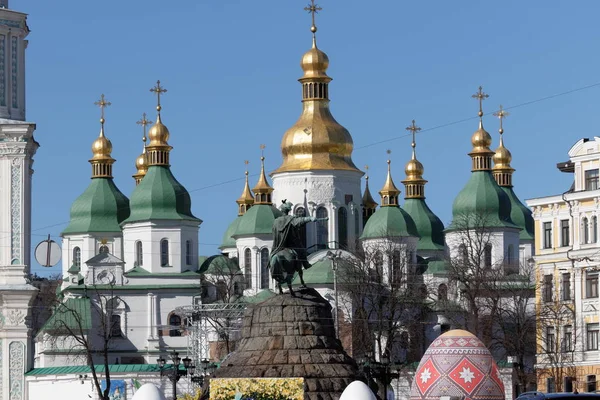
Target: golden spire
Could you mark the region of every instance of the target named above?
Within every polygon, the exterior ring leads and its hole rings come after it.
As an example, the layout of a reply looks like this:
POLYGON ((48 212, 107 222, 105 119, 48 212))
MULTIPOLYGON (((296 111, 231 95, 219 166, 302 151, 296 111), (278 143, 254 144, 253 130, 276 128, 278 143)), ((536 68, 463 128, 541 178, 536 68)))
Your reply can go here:
POLYGON ((365 189, 364 193, 362 197, 362 204, 363 226, 364 226, 369 218, 375 213, 378 203, 376 203, 372 196, 370 192, 369 185, 369 176, 368 174, 369 166, 365 165, 366 174, 365 175, 365 189))
POLYGON ((105 121, 104 114, 104 109, 112 104, 105 100, 104 94, 102 94, 100 100, 93 103, 101 108, 101 116, 100 120, 101 126, 100 133, 97 139, 92 143, 92 150, 93 156, 89 161, 92 166, 92 178, 112 178, 112 164, 116 161, 111 157, 112 147, 112 143, 106 137, 104 133, 104 125, 105 121))
POLYGON ((137 185, 139 184, 145 175, 148 167, 147 163, 146 140, 147 142, 146 131, 146 125, 153 123, 146 118, 146 113, 143 113, 142 118, 135 123, 143 127, 143 139, 142 137, 143 144, 143 150, 139 157, 137 158, 135 163, 137 171, 133 176, 137 185))
POLYGON ((249 161, 245 160, 244 162, 246 166, 245 175, 245 185, 242 193, 240 197, 235 201, 238 205, 238 215, 240 216, 245 214, 248 210, 254 203, 254 198, 251 191, 249 187, 248 176, 248 167, 249 161))
POLYGON ((471 96, 479 101, 479 110, 478 115, 480 119, 478 129, 472 136, 471 140, 473 148, 469 155, 472 159, 472 171, 487 171, 491 170, 491 158, 494 153, 489 147, 492 143, 492 139, 490 135, 483 127, 482 116, 483 118, 482 102, 490 96, 482 91, 482 87, 480 86, 477 93, 471 96))
POLYGON ((327 55, 316 46, 316 33, 315 14, 322 9, 312 0, 310 5, 304 8, 311 13, 312 20, 311 31, 313 35, 312 48, 302 56, 301 67, 305 74, 298 80, 302 86, 302 93, 303 111, 295 125, 286 131, 281 144, 283 163, 274 173, 293 171, 322 170, 347 170, 361 173, 352 162, 353 141, 349 132, 334 119, 329 108, 329 91, 328 86, 332 79, 326 73, 329 63, 327 55))
POLYGON ((261 151, 261 170, 258 182, 253 189, 255 196, 254 204, 266 204, 271 205, 272 203, 271 197, 273 189, 269 184, 266 177, 264 166, 264 159, 265 161, 264 153, 265 145, 261 143, 260 147, 261 151))
POLYGON ((168 92, 160 84, 160 80, 158 80, 156 86, 150 89, 151 92, 157 95, 157 119, 154 125, 150 128, 148 136, 149 138, 149 143, 146 147, 147 151, 148 166, 152 166, 156 165, 165 166, 169 166, 169 153, 172 148, 168 143, 168 141, 170 134, 167 128, 161 121, 161 94, 168 92))
POLYGON ((407 127, 406 130, 412 132, 412 140, 411 144, 412 148, 412 156, 410 161, 405 166, 406 179, 402 182, 405 186, 406 195, 405 196, 406 199, 413 198, 417 198, 424 199, 424 186, 427 181, 422 178, 424 170, 423 164, 416 159, 416 145, 415 134, 422 129, 416 125, 415 120, 412 120, 411 126, 407 127))
MULTIPOLYGON (((387 177, 383 187, 379 192, 381 196, 382 207, 387 206, 399 206, 398 197, 401 192, 396 186, 393 181, 391 174, 391 161, 389 158, 387 161, 388 166, 387 177)), ((392 151, 388 149, 386 154, 390 155, 392 151)))
POLYGON ((515 170, 511 167, 510 163, 512 159, 512 156, 509 150, 504 146, 503 137, 503 119, 507 117, 509 113, 505 111, 500 104, 499 111, 493 114, 493 115, 499 118, 500 122, 499 134, 500 134, 499 146, 496 150, 493 159, 494 163, 493 172, 494 177, 499 186, 512 187, 512 174, 515 170))

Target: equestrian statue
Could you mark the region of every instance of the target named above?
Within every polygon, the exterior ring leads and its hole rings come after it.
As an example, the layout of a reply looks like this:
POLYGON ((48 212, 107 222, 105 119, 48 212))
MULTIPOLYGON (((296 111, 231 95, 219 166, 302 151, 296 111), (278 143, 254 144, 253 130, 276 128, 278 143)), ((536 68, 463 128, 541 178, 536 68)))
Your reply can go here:
POLYGON ((292 289, 292 281, 295 273, 298 273, 301 283, 302 288, 306 287, 303 277, 303 266, 305 270, 311 267, 307 259, 307 253, 301 233, 300 228, 310 222, 321 221, 327 221, 329 218, 303 217, 289 215, 293 205, 286 200, 282 200, 282 204, 279 208, 283 215, 275 219, 272 229, 273 237, 273 247, 269 263, 272 278, 277 282, 277 286, 280 294, 283 294, 282 284, 286 282, 291 295, 295 295, 292 289))

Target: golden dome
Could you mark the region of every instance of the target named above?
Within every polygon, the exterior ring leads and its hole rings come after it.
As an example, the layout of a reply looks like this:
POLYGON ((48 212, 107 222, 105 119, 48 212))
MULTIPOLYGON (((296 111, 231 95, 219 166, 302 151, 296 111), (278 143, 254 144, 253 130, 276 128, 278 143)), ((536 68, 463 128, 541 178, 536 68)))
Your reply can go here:
POLYGON ((103 125, 102 127, 99 136, 92 144, 92 151, 93 155, 92 160, 100 160, 107 159, 111 158, 112 144, 110 140, 105 137, 104 132, 103 125))
POLYGON ((491 136, 483 127, 482 121, 480 120, 478 131, 477 129, 472 136, 471 141, 473 148, 473 152, 482 151, 480 150, 490 151, 489 148, 492 142, 491 136))
POLYGON ((158 114, 156 123, 151 127, 148 134, 149 141, 149 146, 168 146, 168 141, 170 134, 168 129, 161 121, 160 114, 158 114))
POLYGON ((493 157, 494 166, 494 170, 511 168, 510 163, 512 159, 512 156, 509 150, 505 147, 503 142, 503 138, 501 136, 500 140, 500 144, 498 148, 497 148, 493 157))
POLYGON ((143 153, 136 159, 135 163, 138 174, 147 172, 148 165, 147 164, 147 157, 145 149, 144 149, 143 153))
POLYGON ((373 198, 370 192, 369 185, 369 179, 368 174, 365 178, 365 189, 364 193, 362 197, 362 206, 368 209, 372 209, 376 208, 378 204, 373 198))
POLYGON ((329 65, 328 55, 316 47, 316 41, 313 37, 313 43, 312 48, 303 55, 301 61, 301 67, 304 72, 304 76, 300 79, 324 78, 329 81, 332 79, 327 76, 326 71, 329 65))
MULTIPOLYGON (((248 171, 245 171, 245 185, 242 193, 236 202, 239 204, 253 204, 254 202, 254 198, 251 191, 249 187, 248 178, 248 171)), ((265 184, 266 182, 266 176, 265 178, 265 184)))
POLYGON ((264 156, 261 156, 261 171, 258 182, 252 190, 255 194, 255 204, 272 204, 271 199, 271 195, 274 189, 270 186, 267 180, 264 168, 264 156))
POLYGON ((405 168, 405 172, 407 177, 406 181, 407 180, 422 179, 422 176, 424 172, 424 168, 421 162, 416 159, 417 158, 413 158, 406 164, 405 168))
POLYGON ((388 167, 387 176, 386 180, 383 187, 379 192, 381 196, 382 200, 382 206, 398 206, 398 196, 401 192, 396 186, 393 181, 391 174, 391 161, 387 160, 388 167))

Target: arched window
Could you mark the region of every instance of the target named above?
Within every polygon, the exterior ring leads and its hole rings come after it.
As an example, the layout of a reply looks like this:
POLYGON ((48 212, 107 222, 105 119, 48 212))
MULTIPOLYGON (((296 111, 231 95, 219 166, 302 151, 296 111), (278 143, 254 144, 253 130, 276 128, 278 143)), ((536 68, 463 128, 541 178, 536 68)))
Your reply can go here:
MULTIPOLYGON (((306 248, 306 225, 302 225, 299 229, 299 235, 301 239, 301 243, 300 244, 302 248, 306 248)), ((300 217, 306 217, 306 211, 304 207, 297 207, 295 211, 295 216, 300 217)))
POLYGON ((186 265, 192 265, 193 250, 192 246, 192 242, 191 240, 187 240, 186 243, 186 265))
POLYGON ((358 210, 355 209, 354 212, 354 230, 355 238, 358 239, 359 235, 359 230, 360 218, 358 210))
POLYGON ((591 226, 592 232, 592 243, 597 243, 598 241, 598 230, 597 217, 593 215, 592 220, 591 226))
POLYGON ((466 247, 465 244, 460 244, 458 250, 459 261, 462 265, 466 265, 468 262, 468 252, 466 247))
POLYGON ((79 247, 74 247, 73 250, 73 265, 79 267, 81 264, 81 251, 79 247))
POLYGON ((99 254, 105 253, 109 253, 109 249, 108 246, 104 245, 103 245, 101 246, 100 246, 99 250, 99 254))
POLYGON ((383 280, 383 266, 384 260, 383 255, 380 251, 376 251, 373 257, 373 269, 372 267, 371 272, 373 275, 373 279, 377 282, 381 283, 383 280))
POLYGON ((492 245, 490 244, 486 244, 484 248, 484 266, 487 267, 491 267, 492 265, 492 245))
POLYGON ((117 314, 113 314, 112 316, 111 314, 111 336, 114 337, 120 337, 122 336, 121 323, 121 316, 117 314))
POLYGON ((142 266, 143 264, 143 246, 141 241, 137 241, 135 245, 135 253, 136 255, 135 262, 137 266, 142 266))
POLYGON ((508 245, 507 254, 507 261, 509 264, 514 262, 515 260, 514 250, 514 246, 511 244, 508 245))
POLYGON ((173 336, 171 337, 178 336, 176 337, 181 336, 181 328, 182 320, 180 316, 176 314, 171 314, 169 318, 169 324, 171 328, 169 331, 169 336, 173 336))
POLYGON ((264 289, 269 288, 269 273, 268 269, 269 255, 269 251, 267 248, 263 248, 260 252, 261 266, 261 289, 264 289))
POLYGON ((581 242, 582 244, 586 244, 590 242, 589 239, 589 225, 588 220, 586 217, 582 218, 582 227, 581 242))
POLYGON ((169 266, 169 243, 167 239, 162 239, 160 243, 160 263, 161 267, 165 267, 169 266))
POLYGON ((348 217, 346 208, 340 207, 338 210, 338 240, 340 248, 345 249, 348 247, 348 217))
POLYGON ((245 284, 246 288, 252 288, 252 265, 251 267, 252 259, 252 253, 250 248, 246 248, 244 251, 244 272, 245 284))
POLYGON ((391 267, 391 283, 400 284, 402 280, 402 266, 401 253, 399 250, 395 250, 392 252, 391 267))
MULTIPOLYGON (((319 221, 316 223, 317 239, 317 248, 322 249, 327 248, 328 242, 328 221, 319 221)), ((316 211, 316 218, 326 218, 328 215, 327 209, 323 207, 318 207, 316 211)))
POLYGON ((448 290, 447 285, 442 283, 438 287, 438 301, 447 301, 448 299, 448 290))

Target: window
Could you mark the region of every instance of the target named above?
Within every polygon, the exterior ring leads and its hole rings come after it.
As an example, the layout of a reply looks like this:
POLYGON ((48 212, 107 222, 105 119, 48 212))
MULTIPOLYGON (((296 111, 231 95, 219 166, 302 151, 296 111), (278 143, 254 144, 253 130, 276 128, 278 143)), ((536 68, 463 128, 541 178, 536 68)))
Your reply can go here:
POLYGON ((586 272, 586 298, 597 298, 598 296, 598 273, 596 272, 586 272))
POLYGON ((373 267, 370 272, 373 274, 373 277, 375 281, 381 283, 383 279, 382 280, 383 270, 383 256, 381 252, 380 251, 376 251, 373 258, 373 267))
POLYGON ((596 379, 596 375, 588 375, 587 378, 587 392, 595 392, 597 389, 596 379))
POLYGON ((169 243, 167 239, 163 239, 160 243, 160 263, 161 267, 165 267, 169 266, 169 243))
POLYGON ((554 353, 556 349, 555 348, 556 344, 555 329, 554 327, 546 327, 546 352, 549 353, 554 353))
POLYGON ((468 262, 468 252, 466 247, 465 244, 460 244, 459 247, 459 252, 460 262, 464 265, 466 265, 468 262))
POLYGON ((171 314, 169 318, 169 324, 171 328, 169 331, 169 336, 176 337, 181 336, 181 325, 182 321, 180 316, 176 314, 171 314))
POLYGON ((571 325, 567 325, 563 327, 563 332, 562 351, 565 352, 569 352, 573 351, 573 329, 571 325))
POLYGON ((225 302, 226 301, 228 289, 227 285, 223 280, 219 280, 216 284, 216 292, 217 300, 225 302))
POLYGON ((599 179, 599 169, 591 169, 593 170, 589 170, 585 171, 585 190, 597 190, 599 187, 598 183, 599 179))
POLYGON ((484 266, 487 267, 491 267, 492 265, 492 245, 488 243, 488 244, 485 245, 484 252, 484 266))
POLYGON ((268 268, 269 258, 269 250, 268 248, 264 248, 260 251, 261 267, 261 289, 268 289, 269 287, 269 272, 268 268))
POLYGON ((553 299, 553 276, 551 275, 545 275, 544 278, 543 292, 543 296, 544 302, 551 302, 553 299))
POLYGON ((109 253, 109 249, 108 246, 104 245, 103 245, 101 246, 100 246, 99 250, 99 254, 108 253, 109 253))
POLYGON ((245 284, 246 288, 252 288, 252 266, 251 264, 252 260, 252 256, 251 249, 247 248, 244 251, 244 274, 245 284))
POLYGON ((548 377, 546 383, 546 389, 547 393, 553 393, 556 391, 555 380, 553 377, 548 377))
POLYGON ((587 350, 598 350, 599 327, 599 323, 590 323, 586 325, 587 350))
POLYGON ((552 248, 552 222, 544 222, 543 225, 544 235, 544 239, 543 248, 546 249, 552 248))
POLYGON ((574 378, 572 377, 565 377, 564 380, 564 386, 563 388, 564 392, 573 392, 573 384, 574 378))
POLYGON ((446 284, 440 284, 438 287, 438 301, 447 301, 448 299, 448 289, 446 284))
POLYGON ((590 242, 589 239, 589 224, 588 220, 585 216, 583 219, 582 217, 581 230, 582 228, 581 237, 581 244, 586 244, 590 242))
MULTIPOLYGON (((301 239, 301 247, 304 248, 306 247, 306 225, 302 225, 299 229, 299 235, 301 239)), ((306 217, 306 211, 304 207, 298 207, 295 211, 295 216, 300 217, 306 217)))
POLYGON ((346 249, 348 246, 348 217, 346 208, 342 207, 338 209, 338 238, 339 248, 346 249))
POLYGON ((359 228, 360 220, 359 213, 355 208, 354 213, 354 230, 355 238, 358 238, 359 236, 359 232, 360 226, 359 228))
POLYGON ((514 246, 511 244, 508 245, 507 254, 507 262, 510 264, 514 262, 515 260, 514 250, 514 246))
POLYGON ((563 273, 562 276, 562 280, 561 284, 562 288, 562 300, 565 301, 571 300, 571 293, 570 286, 571 274, 569 273, 563 273))
POLYGON ((186 243, 186 265, 192 265, 193 251, 192 241, 191 240, 187 240, 186 243))
MULTIPOLYGON (((328 221, 319 221, 316 223, 317 239, 317 246, 319 249, 323 249, 327 248, 328 242, 328 221)), ((323 207, 318 207, 316 211, 316 218, 327 218, 328 214, 327 210, 323 207)))
POLYGON ((114 314, 112 315, 111 316, 111 336, 114 337, 120 337, 122 336, 121 323, 121 316, 119 315, 114 314))
POLYGON ((591 235, 592 243, 597 243, 598 241, 598 230, 597 217, 595 216, 593 216, 591 220, 591 231, 592 229, 591 235))
POLYGON ((561 247, 565 247, 570 245, 570 240, 569 236, 570 236, 569 224, 569 220, 562 220, 560 221, 561 231, 561 247))
POLYGON ((75 266, 79 267, 81 264, 81 251, 79 247, 74 247, 73 250, 73 266, 75 266))
POLYGON ((135 252, 136 256, 135 258, 135 262, 137 266, 142 266, 143 264, 143 246, 141 241, 137 241, 135 245, 135 252))
POLYGON ((392 254, 391 265, 391 282, 397 284, 401 283, 402 279, 402 268, 401 266, 402 262, 401 258, 401 254, 399 250, 394 250, 392 254))

